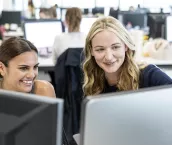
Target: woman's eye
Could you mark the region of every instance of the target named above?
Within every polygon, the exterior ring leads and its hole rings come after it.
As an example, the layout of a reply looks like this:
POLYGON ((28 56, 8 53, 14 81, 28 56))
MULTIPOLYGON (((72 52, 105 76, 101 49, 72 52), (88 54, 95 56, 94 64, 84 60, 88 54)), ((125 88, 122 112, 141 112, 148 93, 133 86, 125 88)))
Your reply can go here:
POLYGON ((97 49, 96 51, 100 52, 104 50, 105 49, 97 49))
POLYGON ((24 71, 28 69, 27 67, 21 67, 23 68, 19 68, 24 71))
POLYGON ((112 49, 116 49, 120 48, 120 46, 112 46, 112 49))
POLYGON ((38 66, 34 66, 34 69, 38 69, 38 66))

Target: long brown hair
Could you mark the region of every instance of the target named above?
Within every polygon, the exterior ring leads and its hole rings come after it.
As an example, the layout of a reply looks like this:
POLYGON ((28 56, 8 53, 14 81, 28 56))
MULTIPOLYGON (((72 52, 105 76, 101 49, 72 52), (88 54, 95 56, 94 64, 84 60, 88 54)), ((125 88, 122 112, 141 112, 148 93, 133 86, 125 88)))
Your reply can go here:
POLYGON ((82 13, 80 9, 76 7, 72 7, 74 8, 68 8, 65 16, 66 22, 68 23, 69 31, 72 32, 76 32, 80 30, 80 25, 82 18, 82 13))

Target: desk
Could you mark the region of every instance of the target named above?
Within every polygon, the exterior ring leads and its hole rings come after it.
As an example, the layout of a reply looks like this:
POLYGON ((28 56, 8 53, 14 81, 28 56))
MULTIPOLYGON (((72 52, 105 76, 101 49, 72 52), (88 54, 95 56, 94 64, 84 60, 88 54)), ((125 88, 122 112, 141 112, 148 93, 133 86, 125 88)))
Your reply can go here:
POLYGON ((168 69, 172 70, 172 60, 160 60, 149 58, 141 58, 137 60, 140 61, 147 62, 149 64, 154 64, 161 68, 168 69))
POLYGON ((54 65, 52 57, 47 57, 49 58, 43 57, 38 57, 39 67, 39 71, 43 71, 46 72, 50 71, 54 71, 54 65))
MULTIPOLYGON (((170 61, 162 60, 158 60, 150 58, 140 58, 139 61, 143 61, 148 63, 150 64, 154 64, 161 68, 171 70, 172 72, 172 60, 170 61)), ((47 71, 45 72, 49 71, 53 71, 54 69, 54 65, 52 57, 47 58, 45 57, 46 58, 42 57, 38 57, 38 62, 40 63, 39 68, 40 71, 47 71)))

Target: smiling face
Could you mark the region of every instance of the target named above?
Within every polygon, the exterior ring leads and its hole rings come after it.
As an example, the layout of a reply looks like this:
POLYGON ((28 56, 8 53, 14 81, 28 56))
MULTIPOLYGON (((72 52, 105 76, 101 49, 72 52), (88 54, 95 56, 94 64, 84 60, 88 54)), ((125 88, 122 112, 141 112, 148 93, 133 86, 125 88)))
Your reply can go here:
POLYGON ((3 77, 2 88, 4 89, 21 92, 30 92, 34 83, 34 81, 36 77, 38 74, 38 57, 36 52, 34 51, 27 51, 29 52, 25 52, 17 56, 10 60, 7 67, 6 66, 1 64, 1 69, 0 67, 1 74, 3 77))
POLYGON ((123 42, 117 37, 115 33, 112 32, 107 30, 104 30, 96 34, 92 40, 92 56, 94 56, 96 62, 99 67, 103 69, 106 75, 107 76, 112 74, 116 74, 115 75, 119 72, 120 68, 124 62, 125 58, 125 54, 127 50, 127 48, 123 42))

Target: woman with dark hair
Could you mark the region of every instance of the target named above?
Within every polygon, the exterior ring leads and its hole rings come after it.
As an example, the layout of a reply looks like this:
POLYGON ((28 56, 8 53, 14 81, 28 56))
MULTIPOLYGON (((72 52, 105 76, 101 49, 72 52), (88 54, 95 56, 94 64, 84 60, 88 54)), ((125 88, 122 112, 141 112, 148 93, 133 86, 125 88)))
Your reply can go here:
POLYGON ((20 38, 16 37, 12 37, 4 41, 0 47, 0 78, 1 76, 0 85, 0 89, 2 89, 20 92, 27 93, 31 93, 39 95, 51 97, 55 97, 55 93, 53 87, 49 82, 41 80, 36 80, 36 78, 38 74, 38 64, 39 66, 38 59, 38 52, 36 48, 32 43, 27 40, 20 38))

